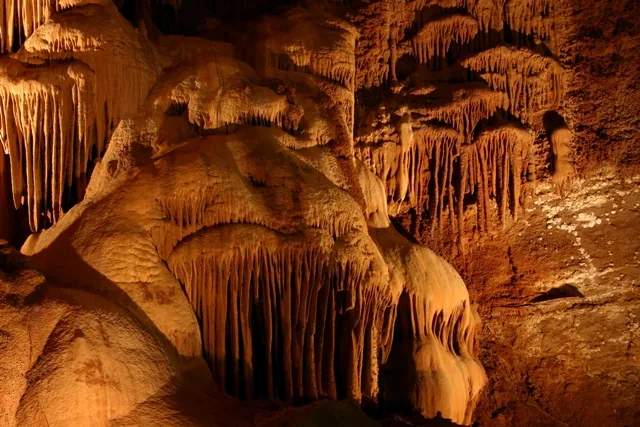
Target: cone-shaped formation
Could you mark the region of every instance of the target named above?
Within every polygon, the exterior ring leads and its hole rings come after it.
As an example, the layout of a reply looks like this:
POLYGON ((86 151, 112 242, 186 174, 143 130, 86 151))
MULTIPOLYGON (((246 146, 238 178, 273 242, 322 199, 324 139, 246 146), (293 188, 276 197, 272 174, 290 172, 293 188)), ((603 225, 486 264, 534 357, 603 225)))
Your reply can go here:
POLYGON ((562 66, 555 59, 537 54, 527 49, 510 46, 500 46, 477 53, 463 60, 462 65, 476 72, 481 73, 481 77, 495 90, 507 94, 509 98, 509 110, 515 115, 526 121, 530 120, 532 114, 546 108, 551 108, 558 105, 563 95, 564 83, 562 66))
POLYGON ((552 131, 550 137, 553 155, 553 173, 552 178, 554 182, 558 187, 562 194, 572 182, 576 175, 576 172, 570 158, 571 148, 573 137, 572 133, 565 125, 557 128, 552 131))
POLYGON ((380 396, 388 405, 414 408, 427 417, 434 417, 438 414, 459 424, 470 424, 473 411, 480 396, 480 392, 487 380, 482 367, 473 356, 476 336, 480 323, 477 313, 470 305, 468 292, 461 278, 449 264, 427 248, 411 244, 391 227, 387 217, 379 214, 386 213, 384 188, 376 176, 359 165, 359 180, 365 191, 371 236, 381 249, 385 261, 389 268, 389 282, 395 293, 401 290, 401 295, 395 310, 397 314, 392 345, 383 348, 383 363, 380 374, 380 396), (407 383, 404 378, 415 378, 416 382, 407 383))
POLYGON ((399 405, 408 405, 417 409, 428 418, 435 417, 440 412, 442 416, 460 424, 471 424, 472 414, 486 380, 485 372, 473 356, 477 329, 480 323, 477 313, 470 305, 467 290, 461 278, 448 263, 426 248, 411 244, 390 228, 373 230, 372 234, 383 250, 385 259, 390 266, 390 275, 403 282, 404 290, 399 300, 392 347, 387 364, 381 368, 381 393, 384 398, 399 405), (415 382, 408 385, 401 378, 415 378, 415 382), (442 390, 451 391, 445 394, 442 390))

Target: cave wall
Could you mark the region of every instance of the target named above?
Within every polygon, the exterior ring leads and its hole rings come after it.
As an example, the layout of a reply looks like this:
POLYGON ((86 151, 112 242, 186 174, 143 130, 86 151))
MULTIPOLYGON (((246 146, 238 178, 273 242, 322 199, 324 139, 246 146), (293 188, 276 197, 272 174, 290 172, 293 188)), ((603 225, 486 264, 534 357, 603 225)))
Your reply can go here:
POLYGON ((567 91, 560 110, 572 132, 571 154, 580 177, 571 191, 562 197, 548 185, 542 185, 522 222, 503 237, 490 242, 479 243, 477 254, 466 265, 464 275, 484 318, 482 360, 489 373, 490 385, 477 413, 478 425, 532 425, 529 420, 536 419, 540 425, 634 425, 638 419, 637 362, 638 358, 637 243, 638 224, 637 175, 640 130, 637 119, 640 74, 637 69, 639 24, 636 1, 614 3, 605 2, 560 2, 556 45, 552 48, 566 71, 567 91))
MULTIPOLYGON (((157 156, 167 156, 148 169, 148 182, 130 194, 144 200, 155 192, 153 171, 176 173, 162 162, 215 156, 194 142, 174 159, 170 147, 197 136, 230 148, 239 159, 244 152, 266 154, 247 141, 264 139, 265 147, 285 146, 297 153, 283 163, 300 161, 331 181, 322 188, 339 188, 352 198, 340 212, 365 217, 354 233, 377 248, 404 288, 390 307, 401 306, 394 352, 389 347, 389 314, 378 296, 353 303, 365 314, 334 321, 322 310, 315 319, 330 331, 349 323, 369 325, 388 340, 382 345, 357 328, 351 338, 331 335, 337 350, 311 349, 318 366, 300 371, 299 362, 276 353, 272 359, 286 379, 260 378, 259 394, 297 400, 320 397, 373 397, 377 392, 376 344, 394 361, 382 373, 383 394, 398 396, 394 367, 402 366, 421 379, 406 397, 389 399, 420 406, 432 417, 443 406, 456 421, 469 422, 478 397, 477 424, 488 425, 632 425, 638 418, 637 360, 638 322, 637 288, 638 226, 638 69, 640 30, 638 3, 559 0, 461 1, 390 1, 326 2, 314 7, 342 17, 351 25, 297 11, 282 18, 259 15, 287 11, 293 2, 151 4, 121 1, 117 7, 55 2, 56 15, 44 7, 32 15, 18 2, 2 2, 2 50, 19 52, 2 58, 2 143, 7 156, 0 166, 0 237, 22 243, 26 230, 52 229, 41 242, 25 245, 48 275, 68 284, 66 264, 55 261, 60 247, 75 251, 118 287, 99 282, 112 296, 133 291, 134 299, 182 353, 197 353, 199 332, 203 332, 204 352, 218 387, 234 395, 253 396, 247 320, 230 319, 201 326, 209 314, 226 312, 226 305, 258 307, 265 296, 255 289, 281 289, 289 297, 300 279, 290 276, 279 248, 298 243, 279 241, 280 225, 249 234, 262 236, 267 248, 238 246, 228 265, 209 271, 199 246, 221 247, 221 236, 211 231, 177 246, 185 236, 174 230, 157 238, 172 271, 161 270, 176 293, 181 282, 189 297, 175 306, 198 317, 180 325, 161 319, 164 313, 119 275, 129 267, 100 260, 110 247, 88 244, 92 221, 123 201, 114 195, 103 208, 88 209, 89 200, 59 227, 54 225, 87 194, 99 200, 107 192, 126 191, 111 181, 157 156), (484 321, 480 334, 480 357, 489 374, 489 386, 478 396, 484 374, 472 363, 444 385, 427 374, 436 364, 445 377, 457 369, 433 362, 433 353, 473 358, 476 320, 459 278, 406 239, 432 247, 460 271, 484 321), (428 301, 450 304, 444 313, 468 331, 450 340, 432 320, 441 315, 428 301), (212 302, 212 274, 225 276, 231 292, 222 301, 212 302), (231 269, 256 278, 247 290, 260 296, 250 305, 231 269), (349 367, 333 372, 331 360, 341 351, 354 355, 349 367), (161 32, 216 37, 231 43, 210 43, 201 39, 160 36, 161 32), (451 396, 424 395, 424 388, 459 387, 451 396), (417 326, 408 326, 407 314, 426 309, 417 326), (247 139, 242 143, 212 134, 223 130, 247 139), (242 127, 278 128, 258 137, 242 127), (408 284, 421 282, 441 297, 411 288, 408 284), (109 7, 109 19, 92 26, 103 7, 109 7), (209 64, 192 65, 198 56, 217 57, 209 64), (26 23, 10 30, 12 12, 26 23), (229 98, 216 99, 216 91, 231 87, 229 98), (65 107, 51 115, 53 106, 63 97, 65 107), (117 86, 128 99, 117 99, 111 89, 117 86), (404 238, 391 232, 386 213, 404 238), (55 69, 54 78, 44 78, 41 69, 55 69), (318 33, 304 22, 322 23, 318 33), (277 266, 276 279, 263 265, 277 266), (184 255, 167 256, 176 246, 184 255), (465 374, 475 385, 465 390, 465 374), (435 285, 453 284, 447 293, 435 285), (271 260, 259 264, 257 252, 271 260), (302 48, 287 42, 302 39, 302 48), (104 43, 96 54, 94 40, 104 43)), ((265 173, 269 166, 248 162, 232 192, 252 188, 250 202, 277 199, 264 186, 277 188, 283 175, 265 173)), ((146 261, 148 224, 158 219, 134 204, 128 209, 139 217, 132 226, 127 216, 116 218, 117 227, 98 230, 139 240, 146 261)), ((165 205, 162 218, 193 232, 205 223, 203 213, 177 201, 184 191, 165 205)), ((301 264, 301 272, 316 269, 334 288, 323 297, 339 312, 336 296, 346 276, 335 264, 301 264)), ((304 330, 283 344, 309 348, 317 344, 304 330)), ((285 330, 300 318, 284 316, 263 334, 285 330)), ((163 302, 167 290, 155 284, 149 294, 163 302)), ((353 295, 370 282, 354 280, 353 295)), ((321 253, 330 258, 341 251, 325 248, 321 253)), ((293 207, 304 191, 295 186, 293 207)), ((212 160, 202 171, 223 167, 212 160)), ((315 253, 302 244, 301 258, 315 253)), ((314 306, 296 302, 294 312, 314 306)), ((224 222, 214 215, 206 227, 224 222)), ((307 236, 313 247, 326 244, 307 236)), ((225 258, 213 250, 208 257, 225 258)), ((272 344, 254 346, 262 352, 272 344)), ((227 232, 241 237, 246 230, 227 232)), ((318 227, 303 221, 298 227, 318 227)), ((82 273, 71 277, 81 284, 82 273)))
MULTIPOLYGON (((632 425, 638 421, 637 356, 638 325, 637 280, 637 226, 638 220, 637 175, 640 129, 638 125, 638 25, 637 2, 508 2, 506 6, 520 4, 524 9, 549 6, 548 27, 532 25, 543 37, 526 38, 498 33, 472 45, 471 52, 485 44, 509 42, 527 50, 531 48, 562 65, 563 95, 528 118, 523 115, 515 118, 531 132, 530 148, 521 174, 523 188, 517 203, 521 204, 516 222, 510 205, 506 217, 500 209, 500 194, 489 191, 494 214, 478 218, 475 198, 465 197, 462 210, 469 212, 461 246, 455 225, 442 227, 441 214, 455 216, 457 206, 440 211, 441 199, 429 204, 428 199, 435 188, 426 184, 440 168, 429 161, 429 144, 418 145, 424 138, 417 124, 407 133, 408 113, 417 96, 436 93, 436 88, 425 84, 412 89, 415 96, 394 102, 413 81, 408 77, 426 54, 417 51, 417 60, 407 58, 406 51, 387 49, 389 39, 401 40, 408 32, 392 35, 393 24, 407 19, 403 2, 390 4, 383 22, 362 23, 364 30, 383 27, 387 33, 364 43, 362 85, 378 87, 360 91, 364 111, 378 103, 387 109, 368 116, 362 129, 356 129, 366 159, 387 186, 391 214, 406 234, 437 249, 462 272, 483 318, 481 357, 488 370, 489 385, 475 415, 478 425, 632 425), (427 198, 423 214, 411 210, 427 198), (390 66, 393 54, 398 58, 395 75, 390 66), (384 140, 377 154, 370 148, 384 140), (366 128, 371 122, 377 123, 375 131, 366 128), (393 114, 404 104, 409 108, 393 114), (478 227, 468 227, 477 220, 478 227)), ((431 131, 436 144, 450 138, 440 129, 431 131)), ((460 13, 475 13, 466 3, 450 3, 460 13)), ((364 11, 374 17, 382 9, 372 6, 364 11)), ((466 79, 449 72, 445 78, 466 79)), ((520 28, 527 28, 527 20, 520 20, 520 28)), ((417 101, 424 107, 430 101, 417 101)), ((454 117, 465 117, 461 110, 454 117)))

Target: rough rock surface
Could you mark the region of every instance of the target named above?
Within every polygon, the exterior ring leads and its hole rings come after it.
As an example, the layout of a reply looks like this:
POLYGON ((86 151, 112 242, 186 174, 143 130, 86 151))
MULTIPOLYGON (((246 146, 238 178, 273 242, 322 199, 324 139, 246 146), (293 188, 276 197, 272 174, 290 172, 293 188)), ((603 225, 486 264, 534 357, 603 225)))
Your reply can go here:
POLYGON ((479 304, 483 322, 481 359, 488 372, 490 386, 477 412, 478 425, 634 425, 639 418, 638 362, 640 355, 637 344, 640 337, 640 303, 638 299, 640 247, 637 237, 639 231, 640 193, 637 176, 620 179, 611 169, 585 180, 564 200, 548 186, 540 188, 537 202, 529 208, 521 223, 510 229, 509 237, 486 243, 469 264, 467 272, 473 298, 479 304), (538 420, 539 424, 531 424, 532 419, 538 420))
POLYGON ((640 120, 638 116, 639 5, 635 0, 615 3, 571 0, 406 0, 235 2, 117 0, 0 0, 0 139, 5 156, 0 161, 0 236, 22 246, 20 256, 3 243, 0 249, 0 424, 12 426, 134 425, 379 425, 360 410, 360 406, 389 426, 435 424, 518 425, 625 426, 639 423, 638 318, 640 120))

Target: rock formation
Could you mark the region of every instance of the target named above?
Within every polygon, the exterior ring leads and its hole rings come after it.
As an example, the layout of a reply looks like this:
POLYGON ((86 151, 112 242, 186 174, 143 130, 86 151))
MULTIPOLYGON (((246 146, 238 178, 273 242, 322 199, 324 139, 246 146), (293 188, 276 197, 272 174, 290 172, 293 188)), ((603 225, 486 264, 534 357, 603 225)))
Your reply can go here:
MULTIPOLYGON (((409 405, 427 416, 441 415, 468 425, 486 376, 473 355, 478 318, 460 276, 441 258, 425 248, 411 244, 393 230, 388 219, 385 190, 381 182, 355 160, 353 144, 356 28, 326 13, 297 7, 282 15, 264 18, 246 38, 240 61, 231 45, 202 39, 158 35, 151 40, 145 26, 135 30, 110 3, 82 5, 50 13, 11 58, 4 58, 2 142, 11 162, 14 206, 27 205, 32 231, 50 228, 30 236, 21 249, 47 278, 51 291, 108 301, 114 323, 120 315, 137 326, 123 328, 149 337, 112 337, 107 321, 80 316, 67 319, 60 331, 42 326, 42 340, 55 346, 50 352, 38 346, 14 374, 32 379, 16 388, 3 409, 7 422, 22 425, 80 425, 152 421, 145 408, 158 399, 180 399, 170 390, 191 387, 192 360, 208 362, 212 388, 240 399, 276 398, 295 404, 328 398, 404 405, 406 396, 395 388, 410 387, 409 405), (91 400, 79 411, 46 405, 60 390, 91 400), (379 375, 393 364, 414 366, 415 378, 402 383, 379 375), (129 351, 141 352, 140 366, 122 378, 129 351), (89 340, 88 350, 70 351, 50 340, 60 334, 71 349, 89 340), (72 189, 80 202, 64 213, 63 194, 72 189), (77 366, 86 366, 84 377, 73 377, 77 366), (129 340, 148 350, 127 349, 129 340), (406 323, 409 318, 417 318, 414 328, 406 323)), ((9 289, 4 297, 18 316, 29 316, 31 308, 13 302, 9 289)), ((74 304, 86 311, 82 298, 73 296, 74 304)))
MULTIPOLYGON (((499 378, 486 376, 477 349, 494 374, 507 362, 479 340, 481 333, 494 345, 516 330, 538 346, 530 352, 546 358, 544 326, 497 324, 493 303, 504 295, 486 296, 493 288, 526 305, 562 298, 584 298, 577 279, 538 294, 501 288, 502 270, 490 271, 490 251, 536 225, 535 205, 547 213, 548 227, 569 231, 592 283, 596 269, 573 224, 564 224, 549 212, 555 201, 543 189, 572 204, 579 178, 575 114, 566 100, 576 96, 575 77, 561 47, 567 36, 564 0, 407 0, 230 2, 123 0, 27 1, 0 0, 0 140, 5 155, 0 160, 0 238, 21 246, 20 253, 0 244, 0 424, 9 426, 262 425, 378 425, 360 410, 391 425, 404 416, 443 418, 468 426, 477 418, 482 425, 523 420, 500 405, 499 378), (484 329, 460 270, 491 324, 484 329)), ((528 273, 518 271, 523 241, 504 246, 512 273, 506 282, 517 286, 528 273)))

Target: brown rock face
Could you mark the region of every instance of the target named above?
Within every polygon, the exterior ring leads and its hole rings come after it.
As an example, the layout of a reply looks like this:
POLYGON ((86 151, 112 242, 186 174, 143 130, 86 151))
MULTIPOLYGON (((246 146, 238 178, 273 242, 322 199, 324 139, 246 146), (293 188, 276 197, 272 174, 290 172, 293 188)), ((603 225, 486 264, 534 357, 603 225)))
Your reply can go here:
POLYGON ((611 7, 568 0, 374 0, 350 2, 153 2, 144 0, 0 1, 0 200, 0 238, 21 246, 21 254, 0 244, 0 424, 10 426, 379 425, 359 409, 389 425, 421 425, 426 422, 485 425, 633 426, 639 422, 638 319, 639 193, 637 95, 638 23, 636 2, 626 1, 611 7))

